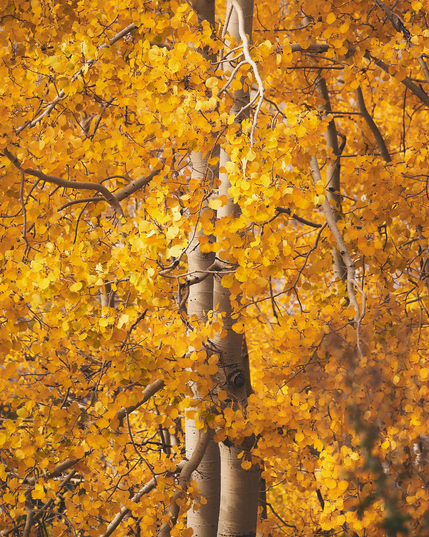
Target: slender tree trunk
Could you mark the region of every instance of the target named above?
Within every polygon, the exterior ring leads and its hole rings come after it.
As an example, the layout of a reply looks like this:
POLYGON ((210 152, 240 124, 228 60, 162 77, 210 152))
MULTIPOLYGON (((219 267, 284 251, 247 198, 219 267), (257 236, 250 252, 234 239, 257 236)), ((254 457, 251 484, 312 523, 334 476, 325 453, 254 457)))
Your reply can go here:
MULTIPOLYGON (((198 510, 190 509, 187 514, 187 526, 193 528, 193 537, 216 537, 219 513, 220 493, 220 461, 218 445, 211 436, 206 451, 198 468, 192 475, 192 479, 196 481, 202 496, 206 499, 206 503, 201 505, 198 510)), ((190 287, 188 301, 188 316, 196 315, 201 320, 206 319, 207 313, 213 310, 213 276, 210 275, 200 283, 190 287)), ((188 262, 189 274, 203 272, 214 262, 215 253, 201 253, 198 238, 204 232, 194 229, 191 236, 192 240, 189 247, 188 262)), ((194 420, 187 419, 185 423, 186 451, 189 460, 198 441, 199 433, 196 428, 194 420)), ((202 153, 192 153, 193 178, 204 179, 207 169, 207 158, 203 158, 202 153)), ((196 397, 200 396, 195 392, 196 397)))
MULTIPOLYGON (((260 486, 260 472, 259 465, 252 465, 249 470, 242 467, 242 462, 250 459, 250 450, 254 442, 254 438, 248 438, 239 446, 227 440, 220 444, 221 464, 221 500, 219 518, 218 537, 254 537, 256 533, 258 506, 258 497, 260 486), (244 451, 245 456, 239 460, 238 455, 244 451)), ((246 376, 248 369, 243 359, 243 335, 235 332, 231 326, 238 321, 232 318, 232 309, 229 289, 223 287, 221 282, 223 274, 221 272, 214 277, 214 308, 223 314, 223 337, 217 336, 213 342, 220 355, 221 364, 225 376, 223 389, 227 390, 229 405, 245 407, 247 402, 246 383, 246 376)), ((228 203, 217 211, 218 218, 226 217, 233 218, 239 215, 239 209, 228 196, 230 181, 226 173, 219 173, 220 183, 219 194, 228 197, 228 203)), ((245 33, 250 37, 252 32, 253 0, 238 0, 243 13, 245 33)), ((249 93, 242 89, 234 92, 234 104, 231 112, 235 114, 238 121, 243 119, 240 115, 240 111, 249 101, 249 93)), ((228 33, 235 37, 238 43, 242 41, 239 31, 239 18, 235 7, 227 24, 228 33)), ((220 165, 224 167, 229 159, 227 151, 221 150, 220 165)), ((232 66, 225 64, 225 71, 233 71, 232 66)), ((228 2, 227 11, 231 9, 231 2, 228 2)))
MULTIPOLYGON (((206 503, 200 504, 198 509, 190 509, 187 514, 187 528, 193 528, 193 537, 216 537, 217 533, 220 499, 220 464, 219 447, 211 435, 204 455, 197 471, 192 474, 192 479, 196 481, 202 497, 205 498, 206 503)), ((188 301, 188 316, 196 315, 200 320, 206 320, 208 312, 213 310, 213 276, 209 275, 204 281, 190 287, 188 301)), ((189 247, 188 264, 189 273, 203 272, 214 263, 215 253, 204 253, 200 251, 198 237, 203 234, 203 230, 193 229, 191 236, 192 240, 189 247)), ((193 171, 191 177, 206 181, 208 187, 213 188, 213 177, 218 171, 208 167, 208 156, 204 156, 200 153, 191 153, 193 171)), ((214 31, 215 25, 215 0, 192 0, 192 6, 197 13, 199 24, 207 20, 214 31)), ((189 460, 195 448, 199 435, 195 425, 195 421, 187 419, 185 423, 186 454, 189 460)), ((206 51, 199 51, 209 59, 216 60, 209 57, 206 51)), ((215 147, 213 153, 218 153, 215 147)))

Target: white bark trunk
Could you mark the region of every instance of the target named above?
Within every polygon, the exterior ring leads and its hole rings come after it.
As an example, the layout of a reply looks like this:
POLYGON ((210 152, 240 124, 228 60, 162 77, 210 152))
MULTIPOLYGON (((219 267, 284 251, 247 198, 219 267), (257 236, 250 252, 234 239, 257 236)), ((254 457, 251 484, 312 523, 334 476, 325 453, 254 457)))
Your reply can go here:
MULTIPOLYGON (((220 444, 221 464, 221 500, 219 516, 218 537, 255 537, 256 533, 258 506, 258 497, 260 485, 260 470, 258 465, 253 466, 248 470, 243 469, 241 465, 243 460, 237 457, 243 450, 247 461, 254 439, 248 439, 238 446, 226 440, 220 444)), ((246 376, 248 369, 243 362, 243 335, 232 330, 232 325, 238 321, 232 318, 232 309, 229 289, 222 287, 222 272, 214 277, 214 308, 223 314, 223 328, 225 337, 216 336, 214 343, 220 355, 221 366, 225 375, 223 388, 228 392, 228 399, 224 402, 236 408, 239 404, 244 408, 247 402, 246 385, 246 376)), ((239 207, 232 202, 228 195, 230 183, 227 173, 221 173, 219 177, 221 182, 219 194, 228 196, 228 203, 218 210, 218 218, 226 217, 233 218, 239 214, 239 207)), ((243 13, 245 33, 250 37, 252 33, 253 0, 237 0, 243 13)), ((234 91, 234 104, 231 112, 236 114, 236 120, 242 120, 238 113, 249 101, 249 93, 242 89, 234 91)), ((242 41, 239 31, 239 21, 237 11, 233 8, 227 29, 229 34, 235 37, 238 44, 242 41)), ((229 159, 227 151, 221 150, 220 166, 225 166, 229 159)), ((232 73, 233 67, 227 64, 224 69, 232 73)), ((229 0, 227 13, 232 7, 229 0)), ((248 108, 245 116, 249 114, 248 108)))
POLYGON ((256 529, 258 506, 258 494, 260 483, 260 469, 258 465, 254 465, 248 470, 243 470, 241 463, 243 459, 239 459, 238 456, 243 450, 246 451, 245 447, 235 445, 227 446, 223 443, 220 444, 221 460, 221 473, 222 477, 221 494, 221 511, 222 515, 219 520, 218 537, 255 537, 256 533, 256 529))
MULTIPOLYGON (((192 480, 196 481, 201 494, 207 501, 197 510, 190 509, 187 514, 187 526, 193 528, 193 537, 216 537, 219 511, 220 495, 220 461, 218 445, 211 436, 205 453, 197 471, 192 474, 192 480)), ((188 316, 196 315, 201 320, 205 320, 207 313, 213 309, 213 276, 209 275, 206 279, 199 283, 190 287, 188 301, 188 316)), ((190 273, 206 270, 214 261, 214 253, 203 254, 199 247, 198 237, 203 234, 202 230, 198 231, 194 229, 191 236, 193 240, 189 247, 188 262, 188 269, 190 273)), ((186 456, 190 459, 198 441, 199 434, 195 426, 195 420, 185 420, 186 456)), ((192 153, 193 178, 203 179, 206 173, 207 161, 200 153, 192 153)))

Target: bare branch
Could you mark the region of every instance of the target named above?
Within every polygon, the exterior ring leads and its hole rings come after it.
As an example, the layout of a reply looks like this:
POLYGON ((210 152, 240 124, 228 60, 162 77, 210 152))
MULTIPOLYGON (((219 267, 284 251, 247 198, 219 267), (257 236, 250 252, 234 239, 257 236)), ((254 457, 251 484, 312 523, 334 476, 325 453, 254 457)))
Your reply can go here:
POLYGON ((45 182, 52 183, 65 188, 69 188, 85 190, 95 190, 101 193, 105 199, 114 209, 118 216, 124 216, 124 214, 118 200, 104 185, 95 183, 87 182, 70 181, 54 176, 46 174, 39 170, 27 169, 22 169, 18 159, 9 152, 7 148, 3 148, 4 155, 21 171, 29 175, 37 177, 45 182))
MULTIPOLYGON (((117 192, 115 195, 115 197, 119 202, 125 199, 141 188, 145 186, 157 175, 161 172, 163 168, 159 168, 159 169, 152 171, 150 175, 146 176, 142 176, 136 179, 117 192)), ((161 160, 162 164, 164 162, 161 160)))
MULTIPOLYGON (((105 533, 102 537, 110 537, 117 528, 121 522, 132 510, 122 507, 119 513, 115 517, 109 525, 105 533)), ((133 503, 137 503, 144 495, 148 493, 156 487, 157 483, 155 478, 153 478, 145 485, 141 488, 138 492, 131 500, 133 503)), ((185 466, 187 464, 186 461, 181 461, 176 467, 175 472, 168 472, 169 475, 180 472, 185 466)))
POLYGON ((130 406, 126 408, 124 407, 117 413, 116 417, 119 421, 120 427, 122 427, 124 418, 128 415, 133 412, 142 405, 146 402, 156 393, 163 388, 165 384, 162 379, 158 379, 146 387, 143 393, 143 399, 138 403, 134 405, 130 406))
POLYGON ((249 42, 245 30, 244 15, 241 7, 237 0, 231 0, 231 3, 237 13, 239 24, 239 34, 242 40, 243 46, 243 53, 246 60, 253 69, 258 85, 258 89, 259 101, 255 111, 253 123, 250 138, 251 147, 254 143, 254 133, 256 128, 258 116, 261 108, 264 97, 264 88, 262 80, 259 73, 258 66, 251 57, 249 49, 249 42))
POLYGON ((327 44, 310 44, 307 48, 301 47, 303 46, 299 43, 293 43, 295 44, 290 44, 292 51, 293 52, 304 52, 302 53, 311 52, 317 52, 315 53, 325 52, 329 50, 330 46, 327 44))
POLYGON ((360 111, 362 115, 367 123, 375 138, 380 150, 383 157, 386 162, 391 162, 391 158, 383 137, 380 131, 374 121, 372 117, 369 113, 365 105, 364 99, 361 87, 358 87, 356 90, 357 99, 360 111))
POLYGON ((321 228, 323 224, 314 223, 296 215, 295 213, 292 214, 290 209, 288 208, 277 207, 276 210, 278 213, 282 213, 287 214, 292 218, 305 225, 315 228, 321 228))

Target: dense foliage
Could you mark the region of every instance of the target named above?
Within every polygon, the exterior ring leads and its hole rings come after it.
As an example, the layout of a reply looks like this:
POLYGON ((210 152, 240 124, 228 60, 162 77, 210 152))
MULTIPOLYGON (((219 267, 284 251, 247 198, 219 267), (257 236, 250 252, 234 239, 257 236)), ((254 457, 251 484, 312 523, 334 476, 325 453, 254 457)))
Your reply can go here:
MULTIPOLYGON (((242 458, 243 470, 260 463, 267 503, 261 503, 258 531, 263 535, 362 535, 428 534, 429 488, 424 454, 429 410, 428 287, 428 72, 429 30, 426 2, 399 0, 392 9, 379 0, 277 2, 258 0, 254 8, 253 33, 248 50, 223 32, 227 5, 218 3, 214 29, 186 1, 15 0, 2 3, 0 15, 0 137, 2 194, 0 212, 0 385, 1 535, 141 535, 156 535, 168 515, 184 456, 184 416, 195 417, 197 429, 214 429, 216 442, 255 439, 242 458), (185 312, 189 286, 198 283, 187 269, 189 246, 197 230, 202 253, 215 252, 222 267, 222 286, 230 291, 234 332, 245 334, 252 384, 245 408, 228 403, 228 393, 215 384, 223 359, 212 341, 223 334, 226 313, 216 308, 203 321, 185 312), (232 186, 219 193, 217 143, 230 157, 221 166, 232 186), (236 92, 248 88, 252 104, 245 111, 232 113, 236 92), (208 156, 207 174, 197 178, 192 170, 192 153, 208 156), (216 218, 216 212, 233 202, 241 212, 216 218), (223 72, 225 58, 237 69, 223 72), (202 398, 194 398, 193 382, 202 398)), ((171 535, 192 535, 185 516, 193 501, 204 503, 192 481, 178 500, 181 510, 171 535)))

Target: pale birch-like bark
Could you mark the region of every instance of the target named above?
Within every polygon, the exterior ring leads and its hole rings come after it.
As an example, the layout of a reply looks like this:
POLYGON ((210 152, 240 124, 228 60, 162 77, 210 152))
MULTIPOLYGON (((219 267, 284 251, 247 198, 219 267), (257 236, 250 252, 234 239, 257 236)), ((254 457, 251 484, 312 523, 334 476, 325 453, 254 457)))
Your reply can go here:
MULTIPOLYGON (((340 161, 339 163, 340 152, 338 144, 338 136, 334 119, 332 119, 329 124, 325 136, 327 148, 332 148, 332 154, 337 157, 334 163, 330 162, 327 167, 326 174, 326 198, 333 208, 333 212, 335 221, 339 221, 341 214, 340 177, 340 161)), ((333 270, 335 279, 345 282, 347 275, 347 270, 341 255, 336 247, 332 249, 333 261, 333 270)), ((325 104, 319 108, 328 114, 332 112, 329 95, 325 79, 320 75, 316 82, 316 89, 320 97, 325 100, 325 104)))
MULTIPOLYGON (((221 500, 219 516, 218 537, 251 537, 256 535, 256 530, 260 481, 260 470, 258 465, 254 465, 248 471, 241 467, 242 460, 237 457, 243 451, 248 454, 253 440, 248 439, 245 443, 239 446, 227 441, 220 444, 221 462, 221 500)), ((232 325, 236 323, 236 319, 232 319, 232 309, 229 289, 223 287, 221 282, 223 274, 221 272, 214 277, 214 308, 223 313, 223 326, 225 337, 216 336, 214 343, 219 354, 224 375, 225 389, 232 404, 245 406, 247 401, 246 384, 241 381, 245 377, 246 373, 242 350, 243 336, 232 329, 232 325)), ((240 20, 242 16, 241 26, 249 38, 252 34, 253 0, 230 0, 227 6, 227 11, 230 15, 226 28, 229 34, 235 37, 238 43, 243 42, 243 37, 240 33, 240 20)), ((220 183, 219 195, 224 195, 228 197, 228 203, 217 211, 218 218, 226 217, 233 218, 239 214, 239 209, 228 196, 230 181, 226 173, 220 173, 220 183)), ((243 114, 249 110, 241 111, 249 102, 249 93, 243 89, 234 91, 234 104, 231 111, 238 120, 243 119, 243 114)), ((227 151, 221 150, 220 165, 224 167, 229 159, 227 151)), ((225 71, 233 72, 233 66, 226 63, 224 67, 225 71)))
MULTIPOLYGON (((219 447, 210 434, 205 452, 197 469, 192 475, 192 479, 196 481, 201 495, 207 502, 200 505, 198 509, 191 508, 187 514, 187 528, 193 528, 193 537, 216 537, 218 522, 220 499, 220 464, 219 447)), ((207 320, 207 313, 213 310, 213 275, 209 274, 198 283, 189 287, 188 306, 188 316, 195 316, 200 320, 207 320)), ((215 253, 201 253, 198 237, 205 233, 200 229, 194 228, 191 233, 191 240, 188 251, 188 270, 192 277, 193 272, 199 277, 212 266, 215 260, 215 253)), ((192 177, 206 182, 208 188, 212 188, 214 175, 218 171, 207 165, 209 156, 198 153, 191 153, 192 167, 192 177)), ((197 13, 199 24, 206 20, 214 30, 215 23, 215 0, 192 0, 192 6, 197 13)), ((196 429, 195 420, 185 419, 185 433, 186 455, 189 460, 196 449, 200 432, 196 429)), ((215 147, 212 156, 216 156, 218 152, 215 147)), ((206 51, 199 51, 206 56, 206 51)), ((199 393, 195 393, 195 397, 199 397, 199 393)))
MULTIPOLYGON (((220 502, 220 461, 218 444, 216 444, 211 435, 205 452, 198 469, 192 474, 192 479, 196 481, 201 494, 207 501, 197 510, 190 509, 187 514, 187 526, 193 528, 193 537, 216 537, 220 502)), ((209 311, 213 310, 213 275, 209 275, 197 284, 190 286, 188 300, 188 317, 195 315, 199 320, 205 320, 209 311)), ((188 254, 188 270, 190 274, 194 273, 198 275, 208 269, 213 263, 215 259, 215 253, 202 253, 199 246, 198 237, 203 234, 203 230, 193 229, 188 254)), ((186 419, 185 424, 186 454, 188 459, 192 456, 197 444, 199 436, 194 420, 186 419)), ((193 170, 192 174, 193 178, 203 179, 207 170, 207 158, 203 158, 202 153, 192 153, 192 160, 193 170)), ((194 393, 197 398, 198 393, 194 393)))

